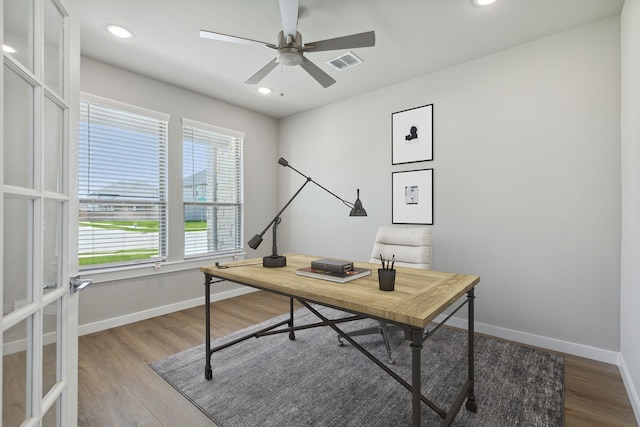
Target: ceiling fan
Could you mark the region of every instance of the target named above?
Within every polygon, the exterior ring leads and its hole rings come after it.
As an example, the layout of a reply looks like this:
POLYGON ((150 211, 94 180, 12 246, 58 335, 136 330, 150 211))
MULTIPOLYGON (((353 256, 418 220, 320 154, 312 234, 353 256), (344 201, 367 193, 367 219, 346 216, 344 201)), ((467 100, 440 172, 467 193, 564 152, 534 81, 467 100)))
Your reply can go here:
POLYGON ((304 52, 314 52, 357 48, 364 47, 370 47, 375 45, 375 33, 372 31, 303 44, 301 34, 297 31, 298 11, 298 0, 279 0, 283 29, 278 35, 278 45, 204 30, 200 30, 200 37, 214 40, 249 45, 264 46, 277 51, 277 56, 244 83, 249 84, 257 84, 263 79, 279 64, 287 66, 300 66, 325 88, 329 87, 336 82, 335 80, 304 56, 304 52))

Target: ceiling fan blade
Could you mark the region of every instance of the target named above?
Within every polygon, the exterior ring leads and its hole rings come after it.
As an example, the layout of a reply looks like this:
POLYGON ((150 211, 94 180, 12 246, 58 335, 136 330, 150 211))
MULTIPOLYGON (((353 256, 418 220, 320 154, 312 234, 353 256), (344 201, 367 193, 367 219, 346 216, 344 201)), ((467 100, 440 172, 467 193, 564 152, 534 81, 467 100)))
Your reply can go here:
POLYGON ((336 83, 336 81, 312 62, 307 59, 303 57, 303 62, 299 65, 305 70, 319 83, 325 88, 326 88, 336 83))
POLYGON ((233 36, 228 35, 209 31, 205 30, 200 30, 200 37, 219 41, 235 43, 248 45, 261 46, 261 47, 265 46, 274 49, 277 47, 272 44, 264 42, 233 36))
POLYGON ((313 52, 322 51, 336 50, 375 46, 375 32, 373 31, 366 32, 342 37, 307 43, 304 47, 303 51, 309 51, 313 52))
POLYGON ((277 58, 275 58, 266 65, 255 74, 246 81, 245 84, 257 84, 263 79, 278 65, 277 58))
POLYGON ((297 31, 298 13, 298 8, 299 4, 298 0, 279 0, 283 31, 286 40, 288 35, 291 35, 295 41, 297 31))

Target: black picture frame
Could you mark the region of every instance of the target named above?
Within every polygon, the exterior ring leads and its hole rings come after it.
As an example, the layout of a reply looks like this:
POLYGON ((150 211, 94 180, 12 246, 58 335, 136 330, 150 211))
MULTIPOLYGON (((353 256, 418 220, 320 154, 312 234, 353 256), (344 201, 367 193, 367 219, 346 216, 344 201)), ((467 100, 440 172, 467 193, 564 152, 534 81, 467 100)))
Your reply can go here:
POLYGON ((392 224, 412 224, 433 225, 434 205, 433 200, 434 184, 434 169, 421 169, 417 170, 392 172, 392 224))
POLYGON ((426 105, 392 113, 392 165, 433 160, 433 118, 434 104, 426 105))

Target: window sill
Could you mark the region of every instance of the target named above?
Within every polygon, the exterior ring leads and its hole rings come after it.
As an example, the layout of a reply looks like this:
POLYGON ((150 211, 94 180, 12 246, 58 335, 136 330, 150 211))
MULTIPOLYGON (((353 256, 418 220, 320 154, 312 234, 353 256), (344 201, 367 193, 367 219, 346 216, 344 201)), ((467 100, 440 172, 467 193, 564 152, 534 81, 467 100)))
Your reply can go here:
POLYGON ((80 276, 92 279, 94 283, 105 283, 115 281, 132 279, 144 277, 149 277, 169 273, 179 272, 197 269, 201 267, 211 265, 217 262, 227 262, 245 259, 247 253, 243 252, 233 252, 207 257, 187 259, 182 261, 168 261, 151 264, 146 263, 138 265, 107 269, 89 269, 80 271, 80 276))

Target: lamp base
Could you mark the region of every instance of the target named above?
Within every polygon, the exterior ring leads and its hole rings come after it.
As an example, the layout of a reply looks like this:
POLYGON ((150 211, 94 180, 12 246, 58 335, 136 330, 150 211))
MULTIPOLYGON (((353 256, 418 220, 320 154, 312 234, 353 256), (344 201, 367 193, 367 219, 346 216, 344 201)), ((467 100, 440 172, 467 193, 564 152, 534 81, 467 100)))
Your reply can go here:
POLYGON ((276 256, 272 255, 271 256, 267 256, 263 257, 263 267, 274 268, 282 267, 286 266, 286 257, 281 255, 280 256, 274 255, 276 256))

